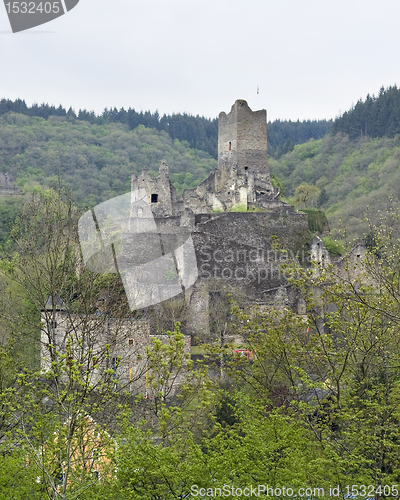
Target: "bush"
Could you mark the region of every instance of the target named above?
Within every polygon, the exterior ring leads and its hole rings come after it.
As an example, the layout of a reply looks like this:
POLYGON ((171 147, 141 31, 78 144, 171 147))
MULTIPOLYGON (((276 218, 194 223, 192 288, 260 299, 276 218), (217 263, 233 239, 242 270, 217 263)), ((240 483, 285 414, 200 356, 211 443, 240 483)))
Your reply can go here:
POLYGON ((331 255, 344 255, 345 251, 345 249, 343 245, 339 242, 335 240, 332 237, 328 236, 327 237, 323 237, 322 240, 326 248, 331 255))
POLYGON ((302 209, 301 211, 308 215, 308 222, 309 230, 314 233, 322 233, 329 228, 327 217, 323 211, 315 209, 302 209))

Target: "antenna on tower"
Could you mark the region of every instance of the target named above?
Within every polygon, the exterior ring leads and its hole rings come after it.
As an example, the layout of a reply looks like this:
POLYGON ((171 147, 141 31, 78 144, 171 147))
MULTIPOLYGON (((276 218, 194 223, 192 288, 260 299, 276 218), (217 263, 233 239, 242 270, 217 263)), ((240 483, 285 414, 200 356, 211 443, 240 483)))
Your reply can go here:
POLYGON ((257 85, 257 110, 259 107, 259 85, 257 85))

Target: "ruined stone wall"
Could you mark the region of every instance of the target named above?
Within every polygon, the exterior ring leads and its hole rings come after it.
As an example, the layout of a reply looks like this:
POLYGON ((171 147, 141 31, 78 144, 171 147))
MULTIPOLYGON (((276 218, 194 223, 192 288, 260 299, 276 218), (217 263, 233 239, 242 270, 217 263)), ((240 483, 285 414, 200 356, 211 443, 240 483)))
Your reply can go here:
POLYGON ((249 107, 245 101, 239 101, 236 103, 237 109, 237 145, 238 165, 245 169, 246 167, 257 175, 261 174, 269 179, 269 173, 267 165, 267 135, 266 110, 261 110, 253 112, 249 107))
MULTIPOLYGON (((146 368, 146 347, 150 347, 152 338, 159 338, 164 344, 167 340, 167 336, 150 336, 150 320, 126 320, 120 321, 116 320, 102 319, 96 316, 92 319, 77 315, 70 315, 65 311, 51 312, 51 321, 49 322, 49 311, 42 313, 42 323, 49 326, 49 331, 45 325, 41 332, 41 370, 45 372, 51 370, 50 342, 59 354, 59 359, 67 354, 67 343, 70 343, 71 356, 81 360, 88 357, 89 350, 98 358, 99 368, 94 372, 93 383, 99 380, 106 370, 113 369, 119 382, 123 384, 134 383, 138 386, 143 384, 146 368), (106 344, 110 346, 109 356, 104 356, 106 344)), ((185 353, 190 354, 191 340, 190 336, 185 336, 185 353)), ((177 384, 182 378, 183 374, 176 380, 177 384)), ((65 359, 65 364, 69 361, 65 359)))
POLYGON ((79 358, 87 356, 90 349, 95 356, 99 355, 100 366, 99 373, 111 367, 112 359, 121 356, 125 364, 135 357, 137 352, 143 353, 144 346, 149 344, 150 326, 149 321, 130 320, 119 321, 106 319, 96 315, 90 317, 70 314, 65 311, 42 312, 42 322, 45 326, 41 330, 41 368, 44 372, 50 369, 50 360, 49 343, 51 343, 60 356, 65 355, 67 351, 67 345, 70 341, 72 354, 79 358), (110 357, 108 362, 104 357, 104 349, 107 344, 110 345, 110 357))
POLYGON ((243 289, 255 299, 260 297, 262 290, 277 287, 286 281, 277 271, 281 254, 273 249, 273 245, 277 241, 283 249, 295 254, 299 251, 308 243, 309 233, 307 225, 307 217, 294 215, 287 216, 259 213, 227 213, 210 219, 204 223, 197 224, 192 237, 195 245, 200 279, 206 280, 211 278, 224 280, 243 289))
POLYGON ((0 172, 0 195, 13 195, 20 194, 20 188, 13 185, 15 182, 15 177, 13 180, 14 182, 11 182, 10 178, 8 173, 4 173, 0 172))
MULTIPOLYGON (((199 278, 190 296, 190 311, 188 323, 188 332, 206 334, 209 308, 208 297, 209 287, 228 286, 232 289, 245 294, 249 302, 271 301, 271 290, 275 301, 275 294, 286 288, 287 280, 280 268, 282 253, 274 248, 274 243, 279 243, 280 248, 286 250, 289 256, 297 256, 300 260, 306 258, 311 238, 306 215, 295 212, 290 214, 258 213, 202 214, 196 215, 196 226, 192 235, 196 251, 199 278)), ((297 297, 291 292, 286 296, 290 307, 296 308, 297 297)))
POLYGON ((314 236, 313 240, 310 247, 311 260, 314 261, 323 268, 328 267, 331 263, 330 256, 322 240, 318 236, 314 236))
POLYGON ((169 179, 169 173, 168 166, 166 161, 162 161, 159 168, 159 175, 156 179, 151 176, 146 168, 138 178, 133 175, 131 185, 131 192, 133 193, 140 189, 145 189, 148 197, 148 203, 150 204, 153 214, 160 217, 163 216, 174 215, 176 212, 176 191, 169 179))
MULTIPOLYGON (((150 209, 155 218, 157 228, 144 234, 123 235, 123 251, 127 265, 140 265, 137 255, 143 255, 145 260, 155 260, 165 254, 175 251, 181 238, 186 239, 192 234, 200 277, 192 288, 184 291, 189 305, 188 332, 204 332, 208 329, 209 289, 211 281, 227 284, 246 293, 250 301, 288 301, 292 307, 296 298, 292 292, 288 291, 286 278, 280 274, 278 253, 273 250, 274 237, 280 242, 281 246, 295 254, 298 250, 305 252, 311 238, 308 227, 306 214, 297 212, 294 208, 279 200, 279 191, 272 186, 267 163, 267 133, 266 110, 252 111, 245 100, 237 100, 228 114, 222 112, 219 116, 218 167, 209 177, 192 190, 185 190, 181 200, 176 200, 176 193, 169 182, 167 164, 162 162, 158 179, 152 179, 146 170, 138 179, 132 179, 132 190, 143 188, 149 193, 158 194, 156 202, 149 197, 150 209), (264 213, 250 212, 249 208, 264 208, 264 213), (241 206, 239 212, 228 212, 237 205, 241 206), (158 240, 163 244, 161 249, 158 240)), ((164 272, 160 268, 159 288, 166 288, 163 279, 164 272)), ((185 269, 185 274, 191 273, 185 269)))
POLYGON ((233 106, 229 115, 222 111, 219 115, 218 128, 218 170, 225 166, 228 167, 234 166, 238 164, 237 155, 237 106, 238 100, 233 106))

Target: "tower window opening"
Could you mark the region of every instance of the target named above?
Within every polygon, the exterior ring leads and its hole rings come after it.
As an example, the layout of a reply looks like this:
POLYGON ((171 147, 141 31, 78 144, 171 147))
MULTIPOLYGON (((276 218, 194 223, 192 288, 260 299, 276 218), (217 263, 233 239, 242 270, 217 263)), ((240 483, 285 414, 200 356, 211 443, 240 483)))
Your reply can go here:
POLYGON ((245 170, 247 171, 248 170, 248 166, 245 166, 245 170))
POLYGON ((158 201, 158 194, 151 194, 151 203, 157 203, 158 201))
POLYGON ((229 141, 229 151, 231 151, 231 141, 229 141))

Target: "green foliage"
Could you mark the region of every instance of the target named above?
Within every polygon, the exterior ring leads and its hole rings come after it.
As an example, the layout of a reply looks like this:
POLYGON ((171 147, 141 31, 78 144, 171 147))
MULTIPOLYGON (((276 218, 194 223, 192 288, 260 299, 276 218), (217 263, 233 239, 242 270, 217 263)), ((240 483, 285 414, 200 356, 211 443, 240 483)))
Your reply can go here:
POLYGON ((332 124, 332 120, 309 120, 300 122, 299 120, 295 121, 288 121, 276 120, 268 123, 268 147, 269 155, 275 158, 279 158, 283 155, 292 151, 295 145, 304 143, 312 139, 320 139, 330 132, 332 124))
POLYGON ((346 251, 343 245, 339 242, 335 240, 330 236, 327 236, 322 238, 322 240, 326 248, 331 255, 344 255, 346 251))
MULTIPOLYGON (((70 107, 68 111, 61 106, 57 107, 46 104, 27 106, 24 100, 18 99, 14 101, 3 99, 0 102, 0 116, 10 113, 15 113, 31 117, 39 117, 47 120, 51 117, 65 118, 70 121, 79 120, 98 125, 117 123, 127 125, 131 131, 141 125, 145 127, 167 132, 172 140, 187 141, 192 148, 203 150, 216 159, 217 155, 218 131, 218 122, 216 118, 212 119, 181 113, 160 116, 158 112, 137 112, 133 109, 105 109, 100 116, 86 110, 80 110, 77 114, 70 107)), ((276 120, 268 123, 269 154, 278 157, 292 150, 294 145, 308 141, 310 138, 319 139, 329 132, 332 121, 320 120, 298 122, 276 120)), ((23 118, 19 118, 20 123, 26 123, 23 118)))
POLYGON ((399 118, 400 102, 400 89, 395 85, 387 88, 381 87, 378 97, 367 95, 365 101, 360 99, 356 105, 335 120, 332 126, 332 133, 336 133, 341 132, 349 135, 351 139, 355 139, 361 136, 368 136, 373 138, 386 136, 393 137, 400 132, 400 122, 399 118))
POLYGON ((321 193, 321 191, 315 186, 308 184, 303 183, 296 188, 294 195, 290 201, 298 208, 304 208, 308 206, 314 206, 317 202, 321 193))
POLYGON ((279 177, 284 185, 287 197, 293 196, 296 188, 303 183, 314 185, 322 191, 316 206, 326 212, 331 228, 346 227, 347 239, 360 238, 369 230, 366 223, 367 207, 374 207, 367 216, 375 222, 379 220, 379 212, 386 209, 390 200, 395 206, 400 200, 400 136, 371 139, 364 137, 352 142, 347 135, 339 133, 335 135, 329 134, 322 139, 295 146, 292 152, 284 155, 278 160, 272 158, 268 161, 271 172, 279 177))
POLYGON ((0 470, 0 500, 24 500, 28 499, 37 500, 41 499, 41 486, 34 474, 35 472, 33 467, 30 467, 26 456, 22 450, 14 449, 8 449, 4 445, 0 447, 0 454, 2 454, 0 470))
MULTIPOLYGON (((0 145, 2 170, 9 173, 11 179, 27 191, 32 191, 35 186, 39 185, 46 188, 57 183, 59 178, 65 183, 73 188, 73 200, 85 207, 92 207, 98 203, 129 191, 131 174, 139 175, 144 168, 157 171, 159 163, 163 158, 168 161, 172 180, 176 185, 178 192, 195 186, 206 177, 217 163, 207 152, 192 149, 187 142, 181 142, 177 139, 173 140, 166 132, 145 128, 142 124, 132 130, 126 125, 119 123, 111 123, 93 124, 76 119, 58 116, 51 116, 47 119, 9 113, 0 116, 0 145)), ((14 212, 7 217, 11 219, 19 207, 18 202, 12 202, 15 206, 14 212)), ((4 205, 11 197, 1 203, 4 205)))
POLYGON ((23 205, 26 201, 26 197, 20 195, 18 196, 8 196, 0 197, 0 218, 2 222, 0 226, 0 253, 9 251, 12 247, 12 243, 8 237, 8 233, 12 224, 16 218, 20 215, 23 205))
POLYGON ((235 204, 237 205, 233 205, 230 209, 231 212, 247 212, 247 208, 246 205, 242 204, 235 204))
MULTIPOLYGON (((80 109, 77 115, 71 108, 67 111, 61 106, 56 108, 47 104, 27 106, 24 100, 18 99, 14 101, 3 99, 0 102, 0 116, 11 113, 16 113, 31 117, 39 117, 47 120, 51 117, 66 119, 72 122, 76 120, 85 121, 92 125, 101 125, 115 123, 126 125, 131 130, 141 126, 167 132, 172 140, 188 141, 191 147, 205 151, 216 159, 217 155, 217 132, 218 124, 217 119, 209 119, 198 116, 194 117, 186 113, 160 116, 158 111, 152 113, 148 111, 139 113, 132 109, 105 109, 101 115, 96 115, 92 112, 80 109)), ((18 118, 19 123, 26 123, 25 118, 18 118)))
POLYGON ((281 189, 280 190, 281 197, 282 196, 284 196, 285 192, 285 190, 282 182, 276 175, 272 174, 271 175, 271 182, 273 186, 273 187, 281 189))
MULTIPOLYGON (((205 488, 204 498, 214 496, 215 489, 248 487, 260 484, 278 488, 324 488, 325 492, 312 495, 317 498, 325 496, 330 486, 338 484, 344 493, 347 484, 395 485, 400 465, 398 446, 400 434, 400 339, 397 333, 400 323, 400 259, 399 216, 394 211, 382 227, 370 227, 370 240, 380 253, 367 252, 364 262, 344 261, 344 269, 330 268, 306 269, 286 258, 281 266, 292 287, 304 300, 307 321, 288 308, 239 308, 224 291, 213 290, 212 327, 217 340, 212 343, 210 352, 221 361, 218 379, 213 385, 203 365, 195 366, 185 350, 185 339, 179 324, 162 339, 155 337, 146 351, 146 369, 141 375, 142 387, 132 395, 121 392, 113 369, 104 382, 95 384, 92 380, 94 360, 70 356, 78 344, 72 335, 68 338, 66 354, 55 353, 50 372, 45 376, 25 370, 17 372, 14 382, 8 374, 12 361, 9 350, 0 350, 0 380, 6 373, 7 383, 0 386, 0 427, 4 457, 0 471, 0 499, 16 498, 125 499, 166 499, 188 498, 201 488, 205 488), (101 434, 101 450, 96 443, 96 452, 107 458, 101 483, 94 480, 94 455, 87 459, 87 450, 97 434, 101 434), (227 355, 232 348, 227 336, 241 338, 241 347, 252 355, 238 358, 227 355), (105 430, 99 423, 88 442, 87 414, 93 414, 104 420, 105 430), (171 389, 179 377, 180 385, 176 393, 171 389), (118 447, 105 429, 117 440, 118 447)), ((40 191, 33 200, 17 231, 21 256, 3 267, 30 290, 32 275, 46 292, 50 284, 60 286, 67 275, 83 299, 71 259, 75 256, 63 250, 69 245, 61 245, 60 234, 66 236, 64 222, 66 203, 55 192, 40 191), (34 257, 40 265, 42 282, 34 274, 34 257), (35 226, 43 239, 26 239, 35 226), (54 258, 50 264, 44 257, 49 247, 54 258), (64 262, 65 275, 59 273, 59 262, 64 262), (17 272, 20 264, 31 276, 17 272)), ((105 346, 104 356, 110 358, 110 346, 105 346)), ((108 277, 100 280, 97 286, 106 286, 108 277)), ((88 304, 90 323, 94 319, 88 304)))
POLYGON ((324 212, 320 210, 314 209, 302 209, 302 211, 308 215, 308 224, 309 230, 313 233, 317 233, 321 234, 328 229, 328 221, 324 212))
MULTIPOLYGON (((313 434, 304 434, 301 443, 307 450, 307 444, 313 448, 315 455, 307 460, 310 476, 301 480, 313 485, 333 481, 343 487, 348 484, 389 484, 399 471, 400 463, 396 450, 400 435, 398 430, 400 394, 399 390, 400 372, 398 368, 399 338, 396 334, 400 318, 397 283, 398 279, 399 245, 398 234, 384 226, 373 233, 381 252, 379 259, 368 253, 366 259, 356 265, 350 261, 345 261, 345 272, 330 267, 316 273, 314 269, 305 272, 297 263, 285 267, 287 273, 294 277, 289 281, 301 295, 306 305, 308 324, 288 310, 272 308, 265 314, 256 309, 250 314, 238 313, 238 326, 248 342, 247 349, 256 353, 254 361, 232 364, 232 370, 245 387, 249 398, 264 402, 264 407, 270 407, 272 415, 278 407, 287 415, 296 415, 295 422, 303 421, 313 434), (314 441, 314 448, 308 440, 314 441)), ((299 436, 299 429, 295 424, 294 435, 299 436)), ((301 464, 296 470, 305 470, 301 464)))

